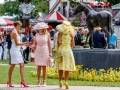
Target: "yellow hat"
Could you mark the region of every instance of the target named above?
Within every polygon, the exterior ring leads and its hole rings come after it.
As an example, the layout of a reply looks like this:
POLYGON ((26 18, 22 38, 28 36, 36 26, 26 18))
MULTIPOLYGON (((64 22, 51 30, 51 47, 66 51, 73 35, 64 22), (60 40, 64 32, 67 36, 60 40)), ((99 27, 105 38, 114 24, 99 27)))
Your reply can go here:
POLYGON ((70 22, 68 21, 63 21, 62 24, 56 26, 56 28, 58 31, 63 33, 64 34, 74 34, 74 30, 70 22))

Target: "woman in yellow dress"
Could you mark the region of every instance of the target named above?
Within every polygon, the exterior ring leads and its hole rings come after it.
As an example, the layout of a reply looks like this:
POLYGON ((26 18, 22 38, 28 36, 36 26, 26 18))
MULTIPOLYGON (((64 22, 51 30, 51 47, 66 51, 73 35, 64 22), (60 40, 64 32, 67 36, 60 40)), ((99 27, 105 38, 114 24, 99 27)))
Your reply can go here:
POLYGON ((63 85, 62 80, 63 73, 65 70, 65 83, 66 89, 70 88, 68 86, 69 73, 70 71, 74 71, 76 70, 75 66, 75 62, 72 50, 72 47, 74 47, 74 35, 73 37, 74 32, 73 27, 72 27, 70 22, 68 21, 63 21, 63 23, 59 25, 56 26, 56 29, 59 31, 57 39, 57 43, 55 49, 56 51, 60 51, 59 52, 62 56, 63 57, 61 61, 62 62, 57 62, 57 59, 55 62, 55 68, 59 70, 59 82, 60 80, 59 85, 59 86, 61 89, 63 85))

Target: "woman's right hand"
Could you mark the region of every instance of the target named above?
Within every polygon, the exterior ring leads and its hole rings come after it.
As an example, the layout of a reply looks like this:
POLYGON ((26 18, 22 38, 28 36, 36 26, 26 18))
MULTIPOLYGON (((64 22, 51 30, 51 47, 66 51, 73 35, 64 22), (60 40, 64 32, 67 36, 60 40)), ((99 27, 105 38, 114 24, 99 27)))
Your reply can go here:
POLYGON ((29 46, 30 42, 24 42, 25 47, 26 46, 29 46))

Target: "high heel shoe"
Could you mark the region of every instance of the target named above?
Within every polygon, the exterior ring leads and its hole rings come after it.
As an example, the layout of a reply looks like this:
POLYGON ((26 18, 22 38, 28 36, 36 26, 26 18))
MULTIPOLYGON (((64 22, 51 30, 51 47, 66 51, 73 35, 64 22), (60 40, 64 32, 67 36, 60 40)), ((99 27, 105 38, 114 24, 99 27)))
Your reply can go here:
POLYGON ((65 85, 66 89, 69 89, 69 86, 67 82, 65 82, 65 85))
POLYGON ((38 80, 37 88, 38 87, 40 87, 40 81, 38 80))
POLYGON ((28 86, 27 86, 25 82, 23 81, 20 82, 21 88, 22 86, 25 87, 30 87, 28 86))
POLYGON ((15 86, 11 86, 13 85, 8 81, 6 83, 8 88, 9 87, 13 87, 15 86))
POLYGON ((43 85, 41 86, 46 87, 46 80, 43 80, 43 85))
POLYGON ((63 84, 61 80, 59 83, 59 87, 62 88, 63 84))

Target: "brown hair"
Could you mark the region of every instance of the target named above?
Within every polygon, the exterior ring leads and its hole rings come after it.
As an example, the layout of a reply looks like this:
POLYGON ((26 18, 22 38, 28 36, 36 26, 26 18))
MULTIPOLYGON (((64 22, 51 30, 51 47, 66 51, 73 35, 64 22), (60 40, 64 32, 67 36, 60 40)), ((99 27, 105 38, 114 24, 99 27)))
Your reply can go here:
POLYGON ((18 26, 16 25, 21 25, 23 24, 19 21, 15 21, 17 22, 14 22, 14 27, 18 26))
POLYGON ((47 29, 41 29, 43 34, 45 35, 47 33, 47 29))

